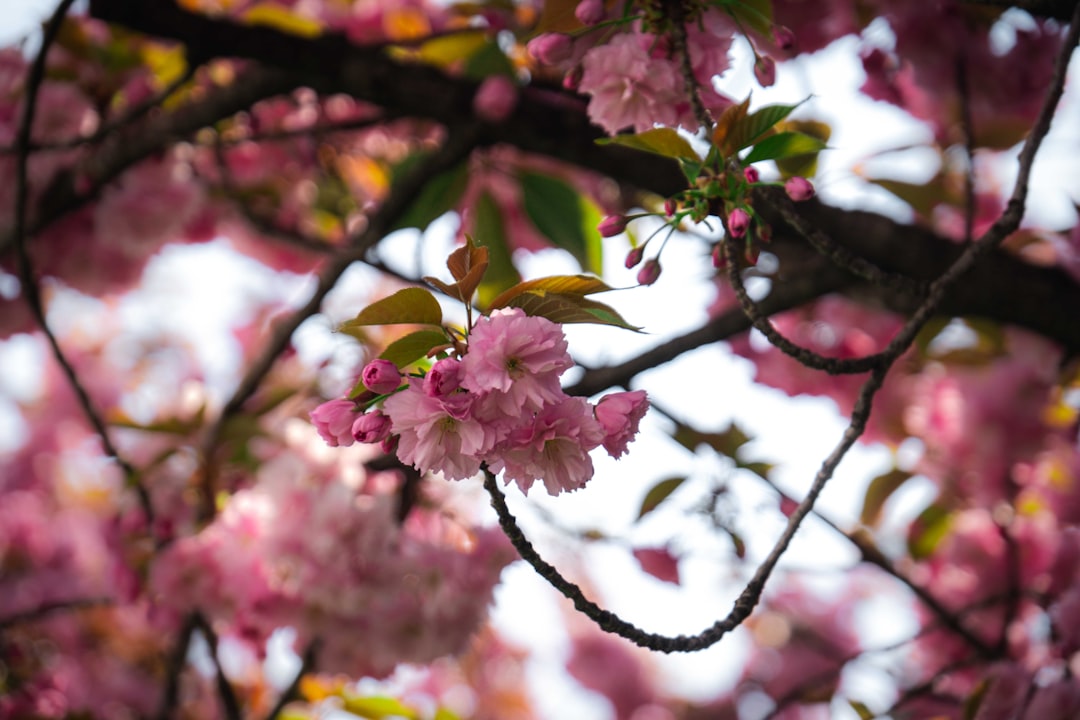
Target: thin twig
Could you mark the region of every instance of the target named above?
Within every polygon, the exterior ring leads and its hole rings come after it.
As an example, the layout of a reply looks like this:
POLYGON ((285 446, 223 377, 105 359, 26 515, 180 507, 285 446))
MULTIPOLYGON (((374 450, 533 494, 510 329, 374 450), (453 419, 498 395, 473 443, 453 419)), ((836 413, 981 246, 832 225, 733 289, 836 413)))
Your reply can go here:
MULTIPOLYGON (((66 150, 98 143, 113 133, 123 129, 143 117, 166 101, 184 85, 193 78, 197 70, 197 66, 187 65, 182 74, 157 93, 137 104, 121 117, 102 124, 96 131, 89 135, 72 137, 53 142, 43 143, 31 142, 27 148, 32 152, 46 152, 66 150)), ((16 146, 0 146, 0 155, 16 153, 16 146)))
POLYGON ((265 720, 275 720, 283 711, 288 704, 300 697, 299 689, 303 677, 315 669, 320 642, 317 638, 312 640, 302 655, 301 667, 288 687, 284 690, 272 709, 267 714, 265 720))
POLYGON ((93 598, 82 598, 70 600, 48 602, 29 610, 18 612, 0 619, 0 631, 19 625, 37 621, 59 613, 112 605, 116 599, 108 597, 97 597, 93 598))
POLYGON ((186 664, 188 651, 192 637, 196 628, 196 615, 192 613, 185 617, 166 667, 166 681, 157 715, 157 720, 169 720, 177 706, 179 700, 181 676, 186 664))
POLYGON ((149 493, 141 483, 135 468, 122 458, 110 437, 105 423, 47 322, 44 306, 27 246, 27 209, 29 192, 28 169, 32 129, 40 89, 44 79, 47 53, 59 34, 62 23, 74 0, 62 0, 45 27, 40 49, 30 69, 26 85, 24 106, 16 139, 15 198, 13 237, 23 295, 37 323, 44 333, 55 360, 60 366, 87 420, 100 439, 104 453, 115 461, 124 474, 126 484, 134 488, 148 526, 152 526, 154 514, 149 493))
POLYGON ((215 679, 219 697, 225 716, 228 720, 242 720, 242 715, 239 703, 234 690, 222 667, 219 656, 217 635, 205 617, 199 612, 195 612, 193 617, 195 626, 207 642, 215 670, 215 679))

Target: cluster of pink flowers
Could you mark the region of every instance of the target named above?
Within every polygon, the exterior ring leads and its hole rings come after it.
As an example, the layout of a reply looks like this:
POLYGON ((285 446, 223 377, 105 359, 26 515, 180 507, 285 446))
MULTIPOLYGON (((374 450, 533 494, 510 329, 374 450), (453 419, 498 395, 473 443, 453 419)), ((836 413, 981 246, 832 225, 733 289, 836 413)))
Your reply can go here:
POLYGON ((312 411, 312 419, 323 438, 332 446, 363 442, 382 442, 386 450, 394 449, 401 460, 424 472, 440 472, 449 479, 463 479, 478 474, 483 464, 526 491, 539 479, 551 495, 582 488, 594 472, 589 452, 601 445, 614 458, 624 455, 649 404, 644 390, 605 395, 595 406, 582 399, 565 395, 560 384, 561 373, 573 366, 561 326, 544 318, 527 316, 520 308, 505 308, 478 319, 468 337, 468 351, 461 358, 447 357, 436 361, 423 377, 402 377, 397 368, 386 360, 376 360, 365 367, 361 378, 369 391, 386 396, 381 406, 360 414, 352 400, 331 400, 312 411))
POLYGON ((181 613, 197 606, 220 628, 259 647, 277 627, 294 627, 298 652, 316 638, 320 641, 319 664, 324 671, 384 677, 402 662, 423 663, 464 650, 473 634, 483 623, 502 569, 517 556, 498 528, 468 528, 438 510, 414 507, 403 523, 398 520, 398 480, 390 473, 348 476, 343 467, 357 461, 357 447, 351 456, 338 458, 321 468, 301 449, 285 452, 261 467, 256 485, 234 494, 217 518, 203 532, 177 540, 154 564, 150 584, 161 605, 181 613))

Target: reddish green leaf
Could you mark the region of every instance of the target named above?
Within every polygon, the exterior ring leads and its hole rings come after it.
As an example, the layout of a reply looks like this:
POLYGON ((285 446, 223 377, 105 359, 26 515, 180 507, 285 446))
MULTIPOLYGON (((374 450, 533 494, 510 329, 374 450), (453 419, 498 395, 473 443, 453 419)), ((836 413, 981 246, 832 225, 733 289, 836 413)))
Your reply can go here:
POLYGON ((736 134, 736 129, 745 118, 748 112, 750 99, 749 95, 742 103, 730 106, 723 111, 717 120, 713 132, 713 146, 718 147, 725 157, 735 151, 730 143, 736 134))
POLYGON ((884 505, 891 495, 910 478, 913 474, 895 468, 872 479, 868 486, 866 491, 860 516, 860 523, 869 526, 876 526, 879 522, 884 505))
POLYGON ((559 324, 575 324, 588 323, 614 326, 639 332, 640 328, 633 326, 626 322, 616 310, 602 303, 590 300, 580 295, 548 293, 542 290, 534 290, 511 298, 505 307, 517 307, 522 309, 527 315, 546 318, 559 324))
POLYGON ((357 716, 374 720, 393 717, 398 718, 405 718, 409 720, 418 720, 421 716, 417 710, 394 698, 381 696, 358 697, 345 694, 343 698, 343 710, 357 716))
POLYGON ((443 332, 431 330, 420 330, 406 335, 392 342, 378 357, 391 361, 401 369, 423 357, 432 349, 450 343, 447 337, 443 332))
POLYGON ((877 716, 877 714, 870 710, 865 703, 855 700, 848 700, 849 704, 858 716, 860 720, 874 720, 877 716))
POLYGON ((342 324, 339 330, 344 331, 364 326, 409 323, 435 325, 442 325, 442 311, 437 301, 429 291, 419 288, 405 288, 368 306, 353 319, 342 324))
POLYGON ((912 558, 917 560, 924 559, 932 554, 939 544, 947 535, 951 526, 952 516, 950 511, 945 507, 935 502, 927 506, 912 523, 908 532, 908 550, 912 558))
POLYGON ((727 146, 732 152, 740 150, 756 142, 774 128, 776 124, 783 120, 802 103, 792 105, 771 105, 763 107, 737 121, 729 132, 727 146))
POLYGON ((687 140, 674 129, 665 127, 651 129, 640 133, 623 135, 600 139, 596 142, 601 145, 615 144, 655 154, 674 159, 683 159, 691 161, 699 161, 700 157, 687 140))
POLYGON ((815 154, 826 147, 826 143, 820 139, 798 132, 782 132, 763 139, 753 147, 752 151, 742 160, 746 165, 766 160, 773 160, 797 156, 815 154))
MULTIPOLYGON (((784 180, 793 176, 812 177, 816 174, 818 151, 802 154, 794 154, 783 157, 777 157, 775 163, 784 180)), ((778 124, 776 128, 779 131, 800 133, 819 140, 823 143, 827 143, 831 135, 831 127, 826 123, 814 120, 787 120, 778 124)))
POLYGON ((504 221, 498 205, 490 193, 484 192, 479 196, 474 207, 474 237, 476 242, 489 250, 489 265, 483 279, 478 286, 478 300, 481 307, 486 307, 489 302, 500 293, 520 281, 521 277, 513 263, 507 240, 504 221))
POLYGON ((522 172, 518 177, 523 197, 523 206, 532 224, 556 246, 570 252, 584 269, 594 272, 602 271, 602 241, 595 229, 600 220, 599 210, 580 193, 566 182, 552 176, 530 172, 522 172))
POLYGON ((653 511, 688 479, 685 477, 672 477, 660 481, 654 485, 645 495, 638 513, 637 520, 641 520, 645 516, 653 511))
POLYGON ((773 22, 772 0, 740 0, 733 3, 725 3, 723 7, 745 28, 750 28, 767 37, 771 34, 773 22))
POLYGON ((662 581, 676 585, 680 584, 678 561, 666 547, 659 548, 636 548, 631 552, 644 572, 662 581))
POLYGON ((735 458, 737 450, 752 439, 733 423, 729 425, 728 429, 720 432, 703 432, 677 422, 673 436, 674 440, 689 450, 694 451, 701 445, 707 445, 726 457, 735 458))
POLYGON ((598 278, 584 275, 572 275, 568 276, 551 276, 523 282, 515 285, 502 293, 491 302, 491 309, 496 309, 507 306, 513 298, 528 292, 583 296, 612 290, 612 288, 598 278))
POLYGON ((466 235, 466 244, 452 252, 447 261, 447 267, 457 282, 448 284, 434 277, 424 276, 424 281, 447 295, 467 304, 471 302, 472 297, 483 278, 489 265, 489 248, 476 245, 471 236, 466 235))

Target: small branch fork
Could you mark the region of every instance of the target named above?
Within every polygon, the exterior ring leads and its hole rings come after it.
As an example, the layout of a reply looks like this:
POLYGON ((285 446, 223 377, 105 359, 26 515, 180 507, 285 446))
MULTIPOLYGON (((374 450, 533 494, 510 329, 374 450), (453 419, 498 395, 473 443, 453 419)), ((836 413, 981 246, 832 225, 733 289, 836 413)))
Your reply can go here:
POLYGON ((789 517, 787 526, 737 599, 728 615, 696 635, 668 636, 645 631, 588 599, 577 585, 568 580, 539 555, 517 525, 493 474, 484 466, 485 486, 504 531, 524 560, 604 631, 616 634, 645 648, 666 653, 695 651, 713 645, 746 619, 760 600, 768 579, 838 465, 864 430, 872 409, 873 400, 892 365, 911 344, 919 331, 932 316, 948 289, 983 255, 1017 229, 1024 213, 1034 158, 1050 126, 1054 112, 1062 94, 1069 59, 1080 38, 1080 7, 1078 3, 1041 109, 1020 154, 1017 181, 1004 213, 979 239, 969 244, 957 260, 931 284, 922 302, 886 348, 868 368, 870 375, 861 388, 849 424, 840 441, 823 463, 806 495, 789 517))
POLYGON ((134 489, 148 526, 152 526, 154 514, 149 493, 141 483, 135 468, 121 456, 110 437, 104 421, 48 324, 43 302, 27 246, 27 222, 29 189, 28 172, 32 130, 39 92, 44 81, 46 57, 74 0, 62 0, 46 25, 40 48, 30 69, 26 85, 26 96, 15 144, 15 198, 13 240, 23 295, 37 323, 43 331, 54 358, 61 368, 87 420, 100 439, 104 452, 115 461, 124 474, 126 483, 134 489))

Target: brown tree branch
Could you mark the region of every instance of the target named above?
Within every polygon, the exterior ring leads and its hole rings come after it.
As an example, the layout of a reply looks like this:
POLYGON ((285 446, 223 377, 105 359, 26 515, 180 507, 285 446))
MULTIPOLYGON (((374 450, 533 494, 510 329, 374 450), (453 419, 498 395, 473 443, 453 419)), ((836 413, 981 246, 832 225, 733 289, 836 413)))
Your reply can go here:
MULTIPOLYGON (((194 56, 221 54, 240 56, 298 73, 291 77, 325 92, 345 92, 396 113, 452 124, 472 121, 472 98, 477 86, 469 80, 446 76, 432 67, 396 63, 379 49, 355 47, 331 34, 312 39, 298 38, 263 27, 252 27, 184 12, 169 0, 129 3, 118 0, 92 0, 91 11, 97 17, 197 46, 194 56)), ((596 146, 600 131, 589 123, 581 99, 547 87, 525 87, 514 114, 503 123, 486 127, 484 144, 503 143, 595 170, 628 185, 666 196, 685 189, 685 179, 673 161, 612 145, 596 146)), ((917 298, 903 291, 905 277, 928 284, 959 256, 960 248, 930 232, 869 213, 831 208, 813 200, 798 205, 797 214, 807 225, 795 228, 785 218, 783 203, 765 187, 754 192, 754 209, 777 230, 784 228, 797 240, 809 228, 817 228, 847 258, 860 258, 894 277, 896 288, 871 293, 891 309, 908 314, 917 306, 917 298)), ((1069 308, 1080 306, 1080 287, 1063 272, 1034 267, 1007 253, 991 249, 962 284, 952 288, 942 300, 941 310, 958 315, 977 315, 1026 327, 1060 343, 1068 353, 1080 352, 1080 327, 1069 308)))

